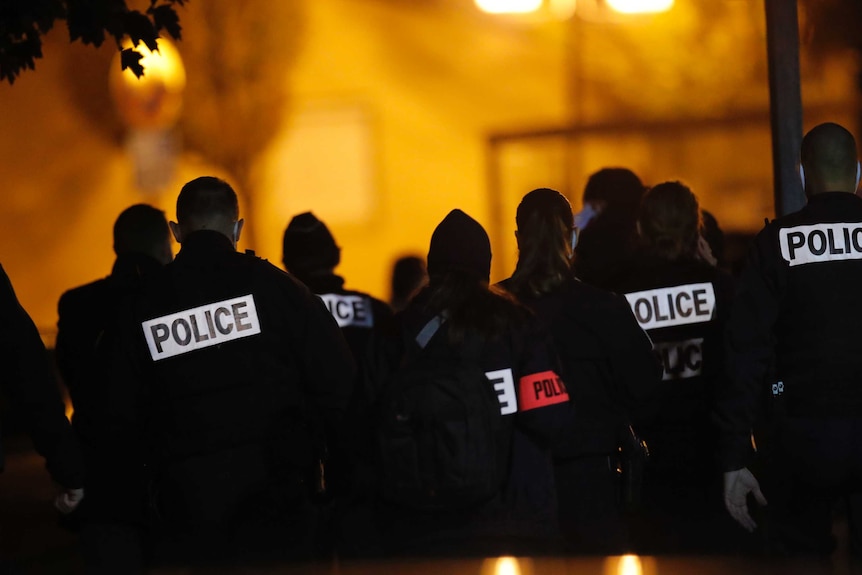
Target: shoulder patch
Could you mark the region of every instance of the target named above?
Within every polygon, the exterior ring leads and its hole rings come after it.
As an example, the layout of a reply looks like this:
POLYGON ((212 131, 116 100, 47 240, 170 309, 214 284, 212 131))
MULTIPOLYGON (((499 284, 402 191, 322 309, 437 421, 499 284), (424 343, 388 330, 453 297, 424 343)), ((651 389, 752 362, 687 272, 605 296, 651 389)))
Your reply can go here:
POLYGON ((646 330, 674 326, 706 322, 710 321, 714 314, 716 299, 712 283, 706 282, 636 292, 625 294, 631 309, 642 329, 646 330))
POLYGON ((249 295, 213 303, 146 321, 141 324, 152 359, 156 361, 234 340, 262 333, 253 295, 249 295))
POLYGON ((357 295, 335 294, 319 294, 318 297, 322 300, 337 323, 339 327, 355 327, 372 328, 374 325, 374 320, 371 301, 368 297, 357 295))
POLYGON ((779 241, 782 258, 792 267, 806 264, 845 260, 862 259, 862 223, 829 223, 790 227, 779 229, 779 241))

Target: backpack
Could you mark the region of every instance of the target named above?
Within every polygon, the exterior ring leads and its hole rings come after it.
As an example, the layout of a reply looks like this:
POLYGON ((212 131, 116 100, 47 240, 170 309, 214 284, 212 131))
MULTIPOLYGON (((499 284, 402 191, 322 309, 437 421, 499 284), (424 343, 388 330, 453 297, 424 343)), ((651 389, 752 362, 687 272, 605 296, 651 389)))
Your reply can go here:
POLYGON ((395 370, 383 395, 378 433, 382 496, 385 501, 417 510, 434 511, 459 510, 479 505, 493 498, 501 488, 501 451, 502 417, 496 392, 478 362, 482 341, 477 337, 468 337, 462 349, 454 349, 442 337, 427 345, 445 319, 438 317, 431 320, 414 340, 408 341, 408 349, 399 368, 395 370))

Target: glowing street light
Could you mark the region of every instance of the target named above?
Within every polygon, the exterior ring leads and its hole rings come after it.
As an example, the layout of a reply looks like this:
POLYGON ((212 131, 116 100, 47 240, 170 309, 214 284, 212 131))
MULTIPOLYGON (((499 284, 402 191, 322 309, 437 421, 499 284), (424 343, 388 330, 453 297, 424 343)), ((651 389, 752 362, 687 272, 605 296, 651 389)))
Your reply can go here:
POLYGON ((475 0, 476 5, 484 12, 497 14, 512 13, 527 13, 534 12, 540 9, 542 5, 542 0, 475 0))
POLYGON ((633 14, 656 13, 668 11, 674 6, 674 0, 606 0, 607 5, 614 11, 625 14, 633 14))

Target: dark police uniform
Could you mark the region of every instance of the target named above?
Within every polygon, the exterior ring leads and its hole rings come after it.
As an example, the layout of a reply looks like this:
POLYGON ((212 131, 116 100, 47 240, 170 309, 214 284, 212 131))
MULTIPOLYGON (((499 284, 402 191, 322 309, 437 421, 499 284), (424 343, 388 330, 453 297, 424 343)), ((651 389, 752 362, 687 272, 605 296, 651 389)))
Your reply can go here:
POLYGON ((365 293, 344 288, 344 279, 336 274, 324 274, 304 278, 304 282, 310 290, 321 298, 341 329, 356 359, 364 356, 373 328, 392 321, 393 312, 387 304, 365 293))
MULTIPOLYGON (((394 552, 433 553, 551 553, 560 551, 556 498, 550 450, 551 441, 567 423, 571 415, 567 389, 558 374, 560 370, 549 337, 534 323, 527 322, 522 326, 513 327, 481 346, 479 361, 489 383, 497 393, 502 417, 503 476, 499 496, 483 507, 462 513, 423 514, 400 508, 381 507, 381 520, 387 545, 394 552)), ((389 346, 373 381, 384 386, 389 372, 399 365, 405 342, 413 339, 434 316, 424 307, 429 293, 427 289, 416 296, 407 309, 395 316, 403 332, 383 344, 389 346)), ((445 321, 428 343, 428 347, 447 345, 448 327, 445 321)))
POLYGON ((636 322, 625 300, 621 297, 584 283, 573 277, 556 291, 537 299, 524 301, 550 331, 563 369, 562 375, 570 394, 573 416, 553 447, 560 522, 567 543, 572 551, 595 553, 623 551, 626 537, 622 521, 621 488, 618 470, 618 451, 632 418, 645 418, 654 411, 654 401, 660 381, 660 372, 652 352, 649 339, 636 322))
MULTIPOLYGON (((374 458, 375 446, 371 425, 373 394, 370 384, 357 372, 353 391, 340 430, 332 434, 339 439, 339 443, 326 445, 327 461, 325 472, 327 498, 338 498, 334 530, 346 521, 358 504, 366 500, 374 489, 368 471, 370 461, 374 458)), ((381 331, 391 331, 394 327, 394 314, 387 304, 365 293, 344 288, 344 278, 331 272, 315 274, 306 274, 303 278, 305 285, 322 300, 340 328, 357 364, 364 362, 373 333, 381 331)), ((333 534, 331 544, 338 545, 340 536, 333 534)))
POLYGON ((139 288, 145 276, 161 268, 162 264, 146 254, 124 254, 116 258, 110 276, 67 291, 61 297, 58 304, 58 330, 55 348, 55 357, 58 368, 71 397, 74 409, 72 421, 74 428, 83 444, 92 444, 94 440, 92 417, 98 417, 105 391, 98 386, 104 382, 98 377, 101 367, 97 360, 97 346, 107 327, 123 302, 139 288))
POLYGON ((707 263, 693 258, 672 260, 644 254, 626 276, 620 279, 614 290, 624 294, 638 322, 651 338, 654 351, 662 363, 663 373, 657 414, 650 422, 635 422, 636 431, 649 445, 650 458, 644 477, 643 507, 632 534, 635 550, 640 553, 677 553, 729 551, 729 535, 736 531, 722 504, 719 471, 716 460, 717 434, 714 422, 715 394, 717 386, 726 386, 723 335, 733 296, 732 277, 707 263))
POLYGON ((187 236, 176 259, 148 281, 125 322, 119 345, 133 351, 118 358, 114 402, 116 414, 137 415, 138 421, 125 421, 126 428, 147 430, 148 459, 153 467, 155 499, 170 550, 195 558, 194 553, 244 553, 305 552, 313 523, 310 517, 308 471, 315 466, 321 429, 335 429, 350 395, 355 366, 339 329, 322 302, 288 274, 254 256, 237 253, 225 235, 203 229, 187 236))
POLYGON ((118 256, 108 277, 67 291, 61 296, 58 306, 59 317, 55 353, 57 366, 71 397, 74 409, 72 424, 83 450, 88 472, 87 496, 76 511, 75 519, 82 523, 80 534, 88 569, 94 572, 107 572, 130 569, 130 565, 142 561, 139 530, 145 521, 145 504, 140 494, 144 486, 145 476, 140 459, 130 456, 131 450, 111 448, 110 434, 104 430, 109 382, 106 361, 96 353, 105 331, 123 305, 142 285, 144 277, 160 269, 162 264, 147 254, 129 253, 118 256))
MULTIPOLYGON (((37 329, 29 316, 18 301, 10 281, 4 269, 0 265, 0 346, 3 369, 3 374, 0 378, 0 386, 10 400, 12 410, 22 414, 36 451, 46 459, 46 467, 54 481, 67 488, 74 489, 84 487, 85 469, 79 446, 65 413, 65 409, 58 390, 45 349, 37 329)), ((0 471, 3 467, 2 448, 0 450, 0 471)))
MULTIPOLYGON (((733 387, 722 402, 723 443, 721 453, 724 470, 737 470, 751 463, 750 434, 764 389, 771 388, 776 400, 783 402, 784 417, 775 423, 773 454, 777 482, 762 489, 768 499, 773 528, 788 551, 827 553, 835 546, 831 534, 831 506, 836 495, 849 488, 855 494, 862 483, 862 338, 858 337, 862 314, 862 199, 851 193, 832 192, 813 195, 802 210, 770 222, 756 237, 738 287, 728 331, 730 369, 733 387)), ((858 546, 855 528, 850 530, 858 546)), ((858 518, 851 516, 851 528, 858 518)))

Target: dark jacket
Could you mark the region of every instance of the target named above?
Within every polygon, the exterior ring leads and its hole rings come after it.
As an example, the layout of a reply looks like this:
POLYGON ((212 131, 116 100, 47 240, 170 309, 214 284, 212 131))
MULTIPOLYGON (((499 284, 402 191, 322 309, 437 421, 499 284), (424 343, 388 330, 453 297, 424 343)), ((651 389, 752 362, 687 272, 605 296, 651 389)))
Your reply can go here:
MULTIPOLYGON (((567 425, 571 413, 565 385, 558 376, 559 367, 548 335, 526 317, 524 325, 514 326, 494 339, 484 341, 479 356, 480 365, 497 393, 503 418, 502 440, 505 462, 499 497, 468 518, 452 513, 437 519, 433 527, 444 532, 458 526, 466 529, 466 536, 538 538, 545 537, 553 539, 557 533, 556 516, 556 491, 554 486, 550 447, 554 437, 567 425), (533 382, 548 378, 556 382, 555 393, 537 393, 533 382)), ((376 375, 368 378, 382 387, 399 364, 409 345, 414 345, 413 339, 434 316, 426 306, 429 292, 427 288, 415 297, 407 309, 396 315, 401 330, 385 342, 375 342, 376 346, 389 346, 383 365, 378 364, 376 375)), ((428 348, 450 345, 448 325, 444 323, 428 344, 428 348)), ((397 515, 410 515, 401 509, 397 515)))
POLYGON ((161 268, 162 264, 153 258, 144 254, 125 254, 117 257, 108 277, 67 291, 61 297, 58 304, 59 321, 55 350, 55 358, 61 377, 69 392, 74 409, 72 421, 74 429, 82 442, 90 444, 97 439, 93 437, 94 419, 104 412, 105 384, 105 366, 98 361, 96 351, 105 330, 120 309, 123 302, 139 289, 145 276, 161 268))
POLYGON ((314 465, 322 429, 335 429, 350 396, 354 364, 340 331, 323 304, 295 279, 262 259, 236 252, 228 239, 217 232, 199 231, 187 236, 176 259, 149 279, 127 315, 122 318, 112 343, 115 385, 111 402, 116 425, 126 434, 143 433, 146 456, 154 470, 162 512, 185 524, 227 529, 249 498, 266 496, 278 484, 281 499, 304 498, 300 488, 305 472, 314 465))
POLYGON ((605 289, 610 289, 621 275, 625 274, 634 261, 637 245, 634 225, 632 218, 601 214, 578 235, 578 242, 575 249, 576 255, 572 266, 577 277, 587 283, 605 289))
POLYGON ((714 425, 716 391, 728 384, 725 372, 723 335, 733 296, 732 277, 702 261, 692 259, 668 260, 644 253, 629 273, 619 279, 614 291, 625 295, 636 319, 652 340, 655 352, 664 367, 657 415, 653 420, 637 427, 638 434, 650 445, 650 469, 670 472, 670 476, 682 482, 694 476, 701 478, 716 475, 714 456, 717 445, 717 435, 714 425))
POLYGON ((524 300, 550 332, 562 365, 564 380, 570 393, 573 415, 566 431, 554 445, 554 456, 562 459, 586 456, 615 454, 620 444, 620 430, 633 421, 647 421, 653 416, 660 382, 660 369, 652 353, 650 340, 640 328, 624 298, 572 278, 555 291, 536 299, 524 300))
POLYGON ((312 292, 322 299, 341 329, 357 361, 364 355, 373 330, 392 322, 394 314, 389 306, 384 302, 360 291, 344 289, 344 278, 334 274, 326 274, 300 278, 312 292))
POLYGON ((733 310, 728 329, 728 360, 732 386, 719 405, 723 432, 721 454, 724 470, 735 470, 747 465, 751 452, 749 436, 764 395, 774 384, 788 414, 818 417, 860 417, 862 409, 862 338, 858 337, 862 314, 862 298, 858 289, 862 282, 862 198, 850 193, 830 192, 812 196, 802 210, 772 221, 756 236, 737 287, 733 310))
MULTIPOLYGON (((361 364, 366 356, 373 334, 379 332, 391 332, 395 328, 393 312, 387 304, 365 293, 344 288, 344 279, 332 273, 305 276, 300 278, 307 287, 322 300, 340 328, 357 364, 361 364)), ((358 370, 349 404, 343 422, 343 428, 335 434, 340 440, 340 444, 331 444, 327 446, 331 459, 327 469, 328 487, 331 494, 338 494, 357 488, 356 482, 361 480, 357 471, 374 454, 374 442, 369 424, 374 399, 370 393, 370 384, 362 379, 361 374, 358 370)))
MULTIPOLYGON (((84 484, 84 466, 77 440, 65 415, 65 411, 44 345, 35 326, 27 313, 20 305, 5 270, 0 265, 0 344, 4 373, 0 380, 0 386, 10 399, 12 408, 23 413, 35 448, 46 460, 47 469, 55 481, 66 488, 81 488, 84 484)), ((3 463, 2 454, 0 450, 0 470, 3 463)))

